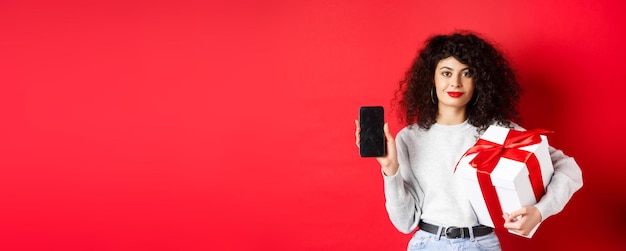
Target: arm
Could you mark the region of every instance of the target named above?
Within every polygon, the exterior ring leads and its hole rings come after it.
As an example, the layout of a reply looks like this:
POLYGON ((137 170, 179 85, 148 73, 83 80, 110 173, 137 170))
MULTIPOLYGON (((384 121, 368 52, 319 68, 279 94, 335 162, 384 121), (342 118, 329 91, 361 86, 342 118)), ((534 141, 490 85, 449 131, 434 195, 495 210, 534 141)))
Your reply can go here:
POLYGON ((549 184, 547 185, 546 193, 536 205, 535 205, 541 213, 543 220, 558 213, 562 210, 573 195, 577 191, 582 187, 583 183, 582 176, 582 172, 580 168, 573 158, 566 155, 560 150, 550 147, 550 153, 554 168, 554 173, 549 184))
POLYGON ((542 197, 538 203, 533 206, 524 207, 511 213, 512 215, 504 214, 505 222, 504 227, 515 231, 521 234, 526 235, 540 222, 551 216, 560 212, 564 207, 576 191, 580 189, 583 183, 582 178, 582 173, 580 168, 573 158, 566 155, 561 151, 550 146, 549 149, 554 169, 554 173, 546 189, 546 194, 542 197))
MULTIPOLYGON (((420 208, 417 204, 418 192, 421 194, 419 198, 423 198, 423 194, 419 188, 414 175, 410 167, 408 150, 400 132, 397 143, 390 132, 386 122, 384 126, 384 131, 387 143, 387 154, 382 157, 378 157, 377 160, 381 166, 381 170, 384 181, 384 187, 386 202, 386 208, 389 216, 392 223, 400 232, 408 234, 416 228, 420 218, 421 213, 420 208)), ((355 120, 356 128, 355 134, 357 147, 360 146, 360 139, 359 135, 360 129, 358 120, 355 120)))
POLYGON ((392 224, 401 232, 407 234, 414 230, 419 222, 421 212, 419 204, 420 200, 417 198, 424 198, 410 166, 408 150, 403 139, 400 134, 393 148, 397 155, 398 166, 396 172, 390 175, 383 165, 382 169, 383 174, 386 203, 385 205, 392 224))

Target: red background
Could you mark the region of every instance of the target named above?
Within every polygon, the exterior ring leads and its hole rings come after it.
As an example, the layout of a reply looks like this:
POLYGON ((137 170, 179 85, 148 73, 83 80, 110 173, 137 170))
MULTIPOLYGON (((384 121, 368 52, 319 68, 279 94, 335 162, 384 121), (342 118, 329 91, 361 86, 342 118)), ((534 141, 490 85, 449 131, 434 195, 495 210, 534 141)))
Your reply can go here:
POLYGON ((402 128, 389 108, 394 89, 423 41, 431 34, 469 28, 500 44, 518 70, 525 92, 521 107, 524 127, 554 130, 549 142, 575 158, 582 168, 585 184, 561 213, 545 221, 532 240, 500 232, 503 250, 619 249, 625 246, 626 206, 623 147, 624 137, 624 49, 622 35, 625 29, 625 1, 314 1, 152 1, 4 1, 0 5, 0 97, 2 123, 0 132, 0 250, 404 250, 410 236, 397 232, 386 217, 380 170, 375 160, 359 158, 354 142, 354 121, 361 105, 384 104, 393 134, 402 128))

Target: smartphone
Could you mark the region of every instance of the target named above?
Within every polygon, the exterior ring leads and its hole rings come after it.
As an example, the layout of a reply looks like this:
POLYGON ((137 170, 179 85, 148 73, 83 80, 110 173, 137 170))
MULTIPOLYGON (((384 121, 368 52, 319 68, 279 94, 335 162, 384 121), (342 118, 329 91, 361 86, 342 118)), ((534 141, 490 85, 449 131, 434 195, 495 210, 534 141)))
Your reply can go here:
POLYGON ((362 106, 359 111, 360 135, 360 145, 359 149, 361 157, 380 157, 386 155, 386 142, 383 129, 384 123, 384 108, 381 106, 362 106))

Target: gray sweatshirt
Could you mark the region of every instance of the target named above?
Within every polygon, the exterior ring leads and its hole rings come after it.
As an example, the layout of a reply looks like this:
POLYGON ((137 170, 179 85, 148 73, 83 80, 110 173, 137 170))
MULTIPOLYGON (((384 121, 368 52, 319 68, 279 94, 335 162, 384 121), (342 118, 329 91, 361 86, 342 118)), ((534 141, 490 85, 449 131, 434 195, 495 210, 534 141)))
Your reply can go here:
MULTIPOLYGON (((477 218, 471 206, 465 190, 460 175, 454 175, 454 169, 457 162, 462 156, 478 139, 477 128, 466 122, 456 125, 445 125, 435 124, 428 130, 421 129, 416 125, 406 127, 397 134, 396 141, 399 166, 398 172, 392 176, 383 176, 386 201, 386 208, 392 223, 402 233, 409 233, 415 230, 420 220, 443 226, 454 226, 463 227, 474 226, 478 224, 477 218)), ((581 170, 575 160, 553 147, 549 147, 551 157, 554 167, 554 174, 547 188, 546 193, 535 206, 541 213, 543 220, 561 211, 574 193, 582 187, 582 175, 581 170)), ((514 129, 525 130, 514 123, 514 129)))

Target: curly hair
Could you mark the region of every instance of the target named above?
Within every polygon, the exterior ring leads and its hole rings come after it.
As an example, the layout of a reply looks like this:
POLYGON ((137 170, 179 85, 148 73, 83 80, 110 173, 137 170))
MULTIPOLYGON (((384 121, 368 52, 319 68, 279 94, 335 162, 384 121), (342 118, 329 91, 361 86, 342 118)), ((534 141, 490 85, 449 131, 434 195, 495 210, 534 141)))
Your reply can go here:
POLYGON ((467 106, 466 112, 469 123, 482 130, 494 123, 509 127, 512 120, 519 120, 519 114, 517 108, 520 99, 521 89, 514 72, 506 58, 496 47, 474 33, 470 32, 458 32, 448 35, 436 35, 431 37, 426 41, 425 46, 416 57, 400 83, 394 99, 399 107, 398 113, 400 120, 408 125, 417 124, 420 128, 429 129, 436 121, 438 107, 431 93, 434 87, 434 79, 435 69, 439 61, 452 56, 462 63, 468 65, 472 73, 475 87, 474 94, 467 106))

